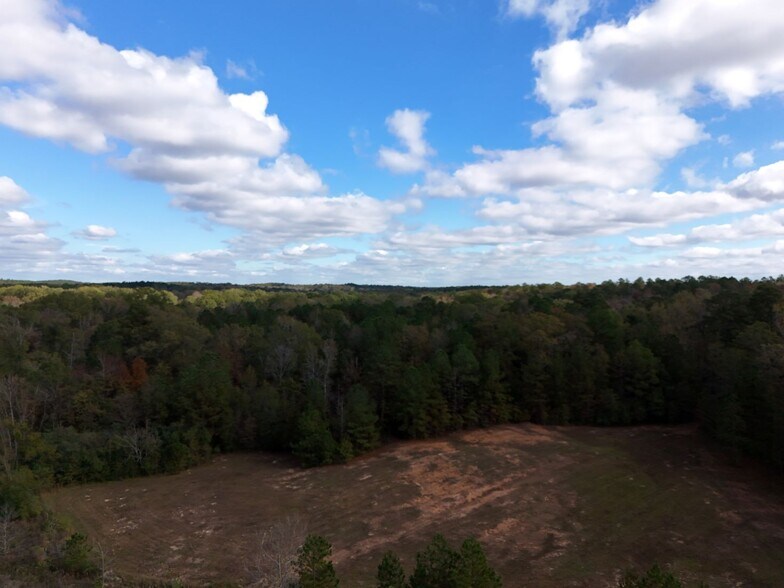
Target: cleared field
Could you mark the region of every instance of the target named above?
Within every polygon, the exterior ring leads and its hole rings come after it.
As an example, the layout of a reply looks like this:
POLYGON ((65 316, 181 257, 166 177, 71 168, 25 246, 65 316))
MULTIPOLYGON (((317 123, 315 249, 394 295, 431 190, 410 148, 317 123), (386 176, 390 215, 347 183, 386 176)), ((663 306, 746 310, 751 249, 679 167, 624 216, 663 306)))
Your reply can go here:
POLYGON ((669 564, 686 578, 704 578, 712 587, 731 586, 765 587, 784 586, 784 494, 780 480, 770 479, 751 466, 737 467, 725 463, 702 443, 693 427, 646 427, 607 429, 519 425, 462 433, 438 440, 394 444, 346 465, 302 470, 287 459, 264 454, 219 456, 207 465, 174 475, 68 488, 47 495, 48 503, 113 553, 113 568, 124 577, 182 580, 190 586, 222 581, 242 582, 256 533, 293 512, 305 518, 311 531, 325 535, 334 545, 334 559, 344 587, 372 586, 377 564, 385 550, 396 550, 410 570, 414 555, 439 531, 455 542, 473 534, 484 543, 490 559, 509 587, 607 586, 627 567, 648 567, 653 563, 669 564))

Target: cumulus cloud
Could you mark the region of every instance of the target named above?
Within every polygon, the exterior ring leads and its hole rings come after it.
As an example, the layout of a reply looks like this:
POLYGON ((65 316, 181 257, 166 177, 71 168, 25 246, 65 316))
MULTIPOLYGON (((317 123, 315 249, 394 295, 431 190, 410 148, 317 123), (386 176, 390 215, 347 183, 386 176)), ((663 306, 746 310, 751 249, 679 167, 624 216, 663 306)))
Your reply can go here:
POLYGON ((20 275, 39 270, 49 269, 64 261, 62 249, 66 243, 47 234, 48 224, 34 218, 28 213, 18 208, 31 200, 27 192, 11 178, 3 176, 0 180, 0 249, 0 264, 5 276, 20 275))
POLYGON ((0 261, 9 264, 13 261, 29 260, 57 252, 62 246, 62 241, 49 237, 46 233, 48 225, 31 217, 27 212, 12 207, 18 204, 22 204, 29 200, 27 192, 8 177, 1 177, 0 182, 0 240, 2 244, 0 251, 0 261))
POLYGON ((784 208, 769 213, 755 214, 728 223, 701 225, 693 228, 687 233, 678 235, 666 234, 643 237, 629 237, 630 242, 638 246, 651 247, 665 247, 678 244, 721 243, 765 239, 784 236, 784 208))
POLYGON ((525 17, 530 18, 537 15, 541 15, 556 32, 559 38, 564 38, 575 30, 580 20, 590 10, 590 0, 505 0, 507 15, 514 17, 525 17))
POLYGON ((300 156, 285 154, 262 166, 247 158, 221 155, 184 159, 174 156, 159 156, 136 149, 125 159, 116 163, 120 168, 137 178, 163 183, 177 206, 187 210, 204 213, 212 221, 242 229, 252 234, 250 238, 265 243, 282 242, 303 237, 342 236, 383 230, 392 215, 403 210, 399 204, 380 201, 363 194, 353 194, 331 197, 324 194, 326 189, 319 175, 300 156))
POLYGON ((597 25, 580 40, 564 41, 536 54, 534 60, 541 73, 537 86, 538 94, 551 106, 560 109, 597 95, 609 85, 619 85, 630 88, 656 88, 665 98, 681 101, 690 99, 703 87, 711 97, 724 101, 733 108, 745 106, 756 96, 781 92, 784 87, 784 38, 781 34, 784 18, 777 0, 731 0, 718 3, 713 0, 657 0, 623 23, 608 23, 597 25))
MULTIPOLYGON (((586 32, 583 38, 563 40, 535 54, 533 61, 539 73, 536 84, 537 96, 550 108, 552 116, 532 126, 535 136, 545 136, 551 143, 541 148, 502 151, 490 149, 476 151, 483 159, 461 166, 447 182, 442 176, 415 189, 423 194, 466 195, 509 194, 521 189, 547 186, 558 190, 583 185, 616 190, 645 187, 653 188, 663 163, 675 157, 680 151, 709 137, 700 124, 685 112, 700 100, 716 100, 736 109, 748 105, 752 98, 784 90, 784 13, 777 9, 777 0, 728 1, 717 4, 711 0, 660 0, 644 8, 626 22, 600 24, 586 32)), ((541 2, 522 0, 509 6, 521 14, 539 11, 541 2)))
MULTIPOLYGON (((730 108, 746 107, 754 98, 784 91, 784 17, 775 0, 728 1, 717 4, 711 0, 657 0, 638 11, 626 21, 598 24, 578 39, 563 39, 534 55, 533 62, 538 72, 536 95, 550 110, 551 116, 531 126, 535 137, 547 139, 543 147, 506 150, 474 148, 478 161, 463 164, 453 173, 431 172, 411 192, 428 196, 484 198, 477 216, 504 226, 511 224, 523 228, 528 235, 601 235, 704 218, 729 212, 744 213, 781 199, 784 177, 778 163, 742 175, 726 185, 700 177, 694 168, 682 168, 682 177, 691 191, 671 192, 655 189, 663 166, 687 148, 709 137, 702 124, 690 116, 691 106, 713 101, 730 108)), ((510 13, 532 16, 548 3, 532 0, 509 1, 510 13)), ((654 238, 634 237, 641 246, 672 245, 681 239, 676 236, 654 238)), ((753 152, 744 153, 737 162, 747 168, 754 165, 753 152)))
MULTIPOLYGON (((669 192, 634 188, 622 191, 603 189, 576 189, 561 191, 546 187, 521 190, 512 198, 485 198, 477 213, 479 217, 505 225, 511 224, 525 229, 527 237, 546 235, 578 236, 615 234, 648 226, 662 226, 673 223, 698 220, 722 214, 751 212, 778 203, 784 203, 784 160, 740 175, 726 184, 717 184, 711 189, 705 190, 669 192)), ((655 241, 650 241, 644 246, 650 246, 655 241)))
POLYGON ((688 238, 684 235, 670 234, 661 234, 647 237, 629 237, 629 241, 633 244, 640 247, 666 247, 680 245, 686 242, 688 238))
POLYGON ((16 184, 16 182, 7 176, 0 176, 0 207, 4 207, 18 205, 26 202, 29 200, 29 196, 25 190, 16 184))
POLYGON ((287 257, 302 258, 307 258, 330 257, 341 251, 339 249, 325 243, 315 243, 313 244, 303 244, 283 249, 283 255, 287 257))
POLYGON ((226 95, 220 88, 212 70, 201 63, 198 54, 176 59, 156 55, 143 49, 118 50, 57 17, 58 4, 45 0, 31 0, 21 3, 10 0, 1 0, 5 16, 0 25, 0 43, 15 50, 6 50, 0 58, 0 79, 19 84, 5 87, 0 95, 0 122, 27 134, 67 142, 88 152, 108 151, 112 138, 150 149, 186 154, 213 151, 268 157, 277 155, 288 137, 287 132, 276 116, 266 114, 267 98, 264 93, 226 95))
POLYGON ((553 187, 590 186, 618 190, 652 185, 659 175, 662 162, 671 159, 687 146, 695 144, 706 137, 701 125, 680 111, 674 104, 664 101, 654 91, 612 87, 599 94, 592 106, 568 108, 532 126, 535 136, 544 136, 552 142, 545 147, 513 150, 474 149, 475 154, 482 156, 480 161, 464 165, 455 172, 450 182, 439 176, 437 184, 426 178, 426 184, 417 188, 431 195, 464 195, 507 194, 523 188, 548 186, 553 187))
POLYGON ((733 159, 733 166, 737 168, 749 168, 754 166, 755 161, 754 154, 754 150, 749 151, 741 152, 735 155, 733 159))
MULTIPOLYGON (((161 56, 140 48, 120 50, 99 40, 72 23, 54 0, 0 0, 0 45, 14 49, 1 52, 0 56, 0 123, 30 135, 67 143, 90 153, 112 151, 115 141, 131 146, 128 156, 114 158, 114 166, 134 177, 162 183, 173 196, 176 206, 206 214, 210 220, 252 232, 256 239, 269 242, 325 235, 343 235, 382 230, 399 207, 360 193, 329 197, 319 175, 300 157, 282 151, 289 134, 276 115, 268 113, 268 98, 264 92, 226 94, 219 86, 215 73, 195 54, 178 58, 161 56)), ((425 153, 403 120, 398 128, 413 157, 425 153)), ((230 72, 240 74, 236 63, 230 72)))
POLYGON ((116 229, 99 225, 91 224, 73 235, 83 239, 95 241, 103 241, 111 239, 117 235, 116 229))
POLYGON ((225 277, 229 276, 236 268, 234 255, 230 251, 219 249, 221 250, 208 250, 196 252, 184 252, 166 255, 155 255, 149 256, 148 270, 154 273, 161 273, 171 275, 175 275, 225 277))
POLYGON ((617 234, 636 228, 693 220, 730 212, 741 212, 753 210, 764 205, 763 200, 752 198, 739 198, 725 191, 691 192, 657 192, 631 190, 624 192, 601 190, 575 191, 567 195, 549 191, 527 191, 515 200, 486 199, 478 212, 479 217, 506 224, 513 223, 524 228, 531 235, 560 235, 564 236, 617 234))
POLYGON ((404 148, 404 151, 383 147, 379 150, 378 161, 379 165, 399 174, 418 172, 424 170, 428 167, 428 158, 435 153, 424 138, 425 124, 431 115, 427 112, 404 109, 396 111, 385 120, 389 132, 395 136, 404 148))
POLYGON ((783 160, 740 175, 726 185, 726 190, 738 198, 748 198, 771 202, 780 201, 784 196, 784 160, 783 160))
MULTIPOLYGON (((686 190, 660 187, 661 170, 686 149, 710 138, 696 107, 711 104, 738 110, 784 89, 784 16, 775 0, 651 0, 626 19, 600 24, 569 39, 590 7, 588 0, 505 0, 508 16, 542 16, 558 34, 556 42, 535 54, 536 96, 550 113, 530 127, 537 146, 517 149, 474 147, 474 158, 454 167, 431 164, 435 152, 426 139, 427 111, 397 110, 385 122, 400 145, 371 151, 367 131, 353 131, 354 147, 394 173, 425 172, 412 196, 465 198, 481 225, 452 231, 435 226, 413 228, 392 222, 395 216, 422 206, 415 197, 405 202, 382 201, 360 192, 331 196, 319 173, 300 157, 285 150, 289 132, 271 111, 265 92, 226 93, 198 55, 170 58, 138 48, 118 50, 87 33, 52 0, 1 1, 0 43, 15 50, 0 52, 0 124, 92 153, 108 153, 115 168, 135 178, 163 184, 177 206, 240 231, 220 249, 118 260, 122 250, 104 247, 102 256, 68 254, 62 241, 49 237, 46 225, 22 210, 30 197, 9 178, 0 178, 0 262, 15 271, 135 273, 163 278, 185 275, 200 279, 230 279, 451 284, 616 278, 620 276, 728 273, 767 275, 784 267, 784 215, 774 207, 784 205, 784 161, 749 170, 726 183, 700 176, 697 167, 679 166, 686 190), (329 245, 328 238, 375 234, 369 251, 354 253, 329 245), (638 265, 613 251, 599 237, 631 232, 629 255, 645 259, 638 265), (671 224, 700 221, 690 230, 672 229, 671 224), (746 240, 754 247, 729 245, 746 240)), ((248 79, 246 64, 226 63, 226 77, 248 79)), ((754 168, 754 151, 737 161, 745 168, 754 168)), ((714 140, 725 147, 730 138, 723 134, 714 140)))
POLYGON ((688 167, 681 168, 681 176, 688 187, 700 189, 705 188, 711 185, 711 182, 699 175, 696 169, 688 167))

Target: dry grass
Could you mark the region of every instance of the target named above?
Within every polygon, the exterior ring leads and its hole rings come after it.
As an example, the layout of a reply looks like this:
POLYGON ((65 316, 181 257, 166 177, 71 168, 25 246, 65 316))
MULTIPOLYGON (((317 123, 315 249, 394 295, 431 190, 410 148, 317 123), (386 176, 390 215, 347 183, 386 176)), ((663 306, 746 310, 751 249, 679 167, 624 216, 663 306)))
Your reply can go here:
POLYGON ((307 520, 310 530, 327 536, 334 544, 334 559, 345 586, 371 586, 378 561, 386 550, 396 550, 410 569, 415 554, 439 531, 455 542, 473 534, 484 543, 491 560, 509 587, 610 586, 625 567, 667 563, 688 577, 709 579, 711 586, 784 586, 784 498, 772 482, 752 466, 740 468, 725 464, 701 444, 693 428, 646 427, 630 429, 561 428, 520 425, 457 434, 441 440, 395 444, 345 465, 301 471, 286 459, 263 454, 219 456, 209 464, 175 475, 69 488, 52 493, 46 498, 55 510, 68 514, 77 525, 114 552, 115 570, 126 577, 153 579, 178 578, 196 586, 218 581, 242 581, 258 532, 295 512, 307 520))

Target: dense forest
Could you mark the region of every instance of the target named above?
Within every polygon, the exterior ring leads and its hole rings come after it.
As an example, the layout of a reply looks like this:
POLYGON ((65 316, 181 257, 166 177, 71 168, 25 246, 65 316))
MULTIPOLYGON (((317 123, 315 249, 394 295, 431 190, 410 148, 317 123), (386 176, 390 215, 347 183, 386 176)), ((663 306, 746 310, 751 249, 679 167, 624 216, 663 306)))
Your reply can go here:
POLYGON ((176 284, 76 285, 2 284, 0 293, 0 499, 21 514, 34 514, 37 491, 50 486, 182 470, 220 451, 255 450, 290 451, 306 466, 340 462, 372 449, 391 438, 426 438, 455 430, 511 422, 608 425, 698 422, 705 432, 733 453, 757 456, 781 471, 784 464, 784 280, 690 279, 462 289, 423 289, 343 287, 216 287, 176 284))

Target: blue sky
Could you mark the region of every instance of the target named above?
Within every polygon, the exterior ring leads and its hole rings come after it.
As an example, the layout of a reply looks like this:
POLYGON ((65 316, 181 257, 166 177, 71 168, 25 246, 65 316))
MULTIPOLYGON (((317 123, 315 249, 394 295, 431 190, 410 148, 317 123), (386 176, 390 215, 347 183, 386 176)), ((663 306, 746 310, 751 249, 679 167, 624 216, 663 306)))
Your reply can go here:
POLYGON ((597 281, 608 279, 716 274, 759 277, 784 273, 784 142, 781 95, 784 90, 784 20, 775 0, 384 0, 187 2, 183 1, 118 3, 95 0, 0 0, 0 159, 0 277, 34 279, 333 282, 441 285, 597 281))

